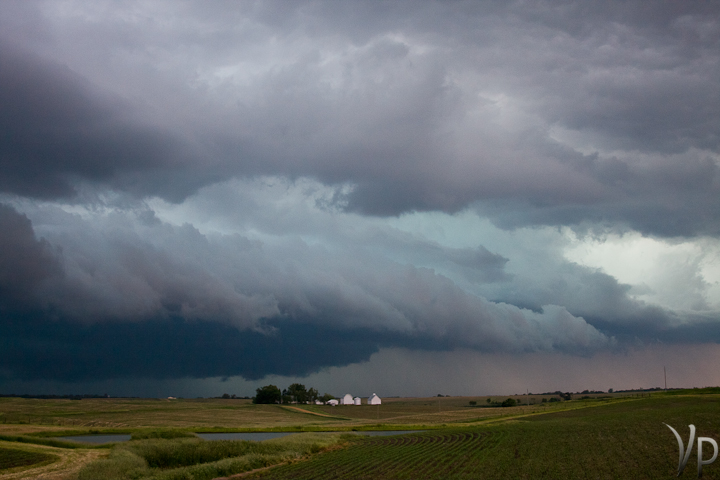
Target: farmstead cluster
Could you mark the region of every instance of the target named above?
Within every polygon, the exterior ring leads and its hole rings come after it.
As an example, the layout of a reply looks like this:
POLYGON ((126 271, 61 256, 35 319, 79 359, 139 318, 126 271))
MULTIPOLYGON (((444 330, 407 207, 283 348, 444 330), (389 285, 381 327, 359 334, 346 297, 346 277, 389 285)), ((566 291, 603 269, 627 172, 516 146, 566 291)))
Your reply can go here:
MULTIPOLYGON (((320 396, 315 388, 306 388, 304 384, 293 383, 286 389, 280 390, 276 385, 269 385, 256 389, 256 395, 253 399, 253 403, 258 404, 289 404, 293 403, 325 405, 362 405, 362 397, 354 397, 348 393, 338 400, 334 396, 327 393, 320 396)), ((381 398, 374 393, 367 398, 367 405, 381 405, 381 398)))

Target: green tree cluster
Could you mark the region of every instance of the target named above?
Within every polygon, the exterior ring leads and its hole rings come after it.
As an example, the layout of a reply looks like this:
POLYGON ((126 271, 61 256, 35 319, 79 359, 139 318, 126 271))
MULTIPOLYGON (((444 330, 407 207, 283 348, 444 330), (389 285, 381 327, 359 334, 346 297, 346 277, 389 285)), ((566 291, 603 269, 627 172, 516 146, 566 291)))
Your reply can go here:
POLYGON ((292 403, 314 403, 317 399, 326 402, 335 397, 326 393, 320 396, 318 391, 314 388, 306 388, 304 384, 294 383, 281 391, 276 385, 269 385, 256 389, 256 395, 253 399, 253 403, 258 404, 270 404, 281 403, 285 404, 292 403))
POLYGON ((281 399, 281 391, 277 386, 273 385, 269 385, 256 389, 256 395, 253 399, 253 403, 258 404, 270 404, 279 403, 281 399))

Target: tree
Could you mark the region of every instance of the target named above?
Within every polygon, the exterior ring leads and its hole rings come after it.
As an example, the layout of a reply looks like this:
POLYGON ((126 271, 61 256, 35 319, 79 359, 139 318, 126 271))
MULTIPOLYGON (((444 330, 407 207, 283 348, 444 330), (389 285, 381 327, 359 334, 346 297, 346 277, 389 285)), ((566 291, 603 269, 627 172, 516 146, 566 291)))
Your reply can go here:
POLYGON ((311 389, 308 389, 306 398, 307 402, 313 403, 318 399, 319 395, 318 391, 314 388, 309 388, 311 389))
POLYGON ((512 407, 516 406, 516 400, 511 398, 509 398, 502 402, 501 406, 504 407, 512 407))
POLYGON ((334 396, 327 393, 326 393, 319 397, 319 398, 323 403, 327 403, 330 400, 335 398, 334 396))
POLYGON ((307 402, 308 393, 304 384, 295 383, 290 385, 284 393, 290 397, 291 402, 303 403, 307 402))
POLYGON ((256 389, 256 395, 253 399, 253 403, 258 404, 270 404, 279 403, 281 399, 281 391, 277 386, 273 385, 268 385, 261 388, 256 389))

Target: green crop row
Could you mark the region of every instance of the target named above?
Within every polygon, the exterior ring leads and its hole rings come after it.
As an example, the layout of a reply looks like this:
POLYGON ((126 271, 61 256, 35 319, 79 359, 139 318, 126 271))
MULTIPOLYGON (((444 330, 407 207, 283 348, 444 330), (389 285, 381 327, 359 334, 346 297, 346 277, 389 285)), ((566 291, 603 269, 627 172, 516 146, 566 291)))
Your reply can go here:
POLYGON ((39 463, 48 462, 57 458, 55 455, 48 454, 17 449, 0 447, 0 472, 6 470, 22 466, 34 465, 39 463))
MULTIPOLYGON (((281 479, 463 479, 496 479, 517 478, 540 479, 644 479, 673 478, 677 473, 677 443, 672 433, 663 423, 671 424, 687 439, 689 423, 696 425, 699 435, 720 440, 720 399, 716 396, 705 395, 693 397, 651 397, 598 407, 538 415, 500 424, 440 430, 394 437, 361 438, 351 442, 347 448, 325 452, 305 461, 272 468, 255 476, 266 480, 281 479)), ((703 468, 703 479, 720 479, 720 461, 703 468)), ((693 471, 696 453, 694 449, 688 469, 693 471)))

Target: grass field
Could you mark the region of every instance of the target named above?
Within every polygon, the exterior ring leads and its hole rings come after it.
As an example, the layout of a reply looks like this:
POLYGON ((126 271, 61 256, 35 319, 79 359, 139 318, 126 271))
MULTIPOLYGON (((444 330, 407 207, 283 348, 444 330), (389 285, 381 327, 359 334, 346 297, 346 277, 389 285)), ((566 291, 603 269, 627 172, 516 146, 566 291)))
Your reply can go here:
MULTIPOLYGON (((262 479, 338 479, 543 478, 621 479, 626 478, 672 478, 676 474, 678 453, 675 438, 663 423, 671 424, 687 439, 690 422, 698 428, 697 435, 720 439, 720 394, 695 395, 692 391, 639 397, 577 400, 506 408, 481 408, 468 405, 470 400, 482 404, 486 397, 451 397, 416 399, 386 399, 381 407, 367 406, 254 405, 244 400, 181 400, 177 401, 126 399, 52 400, 0 399, 0 416, 7 421, 16 418, 25 423, 3 423, 0 419, 0 439, 26 441, 2 442, 0 449, 36 449, 35 453, 56 454, 68 467, 59 469, 58 480, 113 479, 209 479, 270 467, 251 474, 262 479), (226 430, 345 431, 371 429, 405 429, 423 427, 423 432, 393 437, 366 437, 351 434, 309 433, 263 442, 208 442, 193 437, 191 432, 226 430), (133 442, 100 448, 73 448, 47 436, 112 431, 133 433, 133 442), (77 423, 62 424, 69 417, 77 423)), ((720 478, 720 462, 704 467, 704 479, 720 478)), ((696 451, 695 445, 683 477, 696 477, 696 451)), ((24 454, 13 457, 11 451, 2 458, 9 462, 22 462, 24 454)), ((0 479, 38 478, 13 473, 12 477, 0 471, 0 479)))
MULTIPOLYGON (((141 427, 162 427, 183 428, 196 431, 231 430, 290 430, 294 428, 326 430, 349 429, 371 425, 433 425, 471 421, 481 418, 504 416, 525 411, 537 411, 541 409, 563 408, 563 404, 534 405, 510 408, 482 408, 469 406, 470 397, 387 399, 381 406, 337 406, 299 405, 295 406, 267 405, 254 405, 248 400, 201 399, 194 400, 116 399, 52 400, 12 398, 0 398, 0 433, 77 430, 116 431, 128 432, 141 427)), ((484 403, 487 397, 477 397, 479 403, 484 403)))
POLYGON ((226 475, 236 474, 289 461, 320 452, 335 445, 340 439, 340 434, 320 433, 302 433, 297 435, 261 442, 239 441, 206 441, 196 438, 172 439, 154 439, 128 442, 117 446, 111 451, 109 457, 89 464, 78 473, 78 480, 122 480, 126 479, 169 480, 209 480, 226 475))

